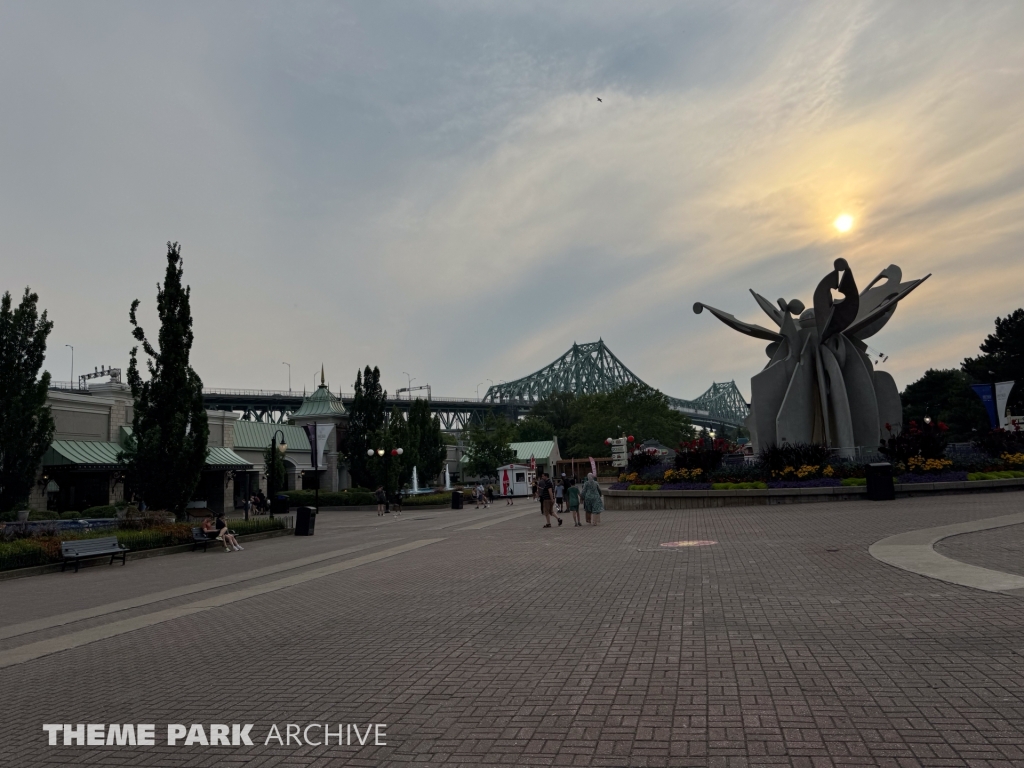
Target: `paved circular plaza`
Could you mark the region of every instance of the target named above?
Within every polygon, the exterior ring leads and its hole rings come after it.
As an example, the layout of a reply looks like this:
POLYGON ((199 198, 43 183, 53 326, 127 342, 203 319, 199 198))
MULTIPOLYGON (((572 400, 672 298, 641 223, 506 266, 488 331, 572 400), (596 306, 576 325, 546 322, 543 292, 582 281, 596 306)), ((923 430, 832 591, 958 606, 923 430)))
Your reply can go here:
MULTIPOLYGON (((198 552, 0 582, 0 752, 3 765, 260 766, 725 766, 758 765, 1024 766, 1024 597, 953 584, 886 564, 869 554, 870 545, 897 534, 1021 513, 1024 493, 708 510, 605 513, 602 527, 544 529, 535 503, 479 510, 413 512, 380 519, 372 512, 324 512, 313 538, 290 537, 251 542, 243 553, 198 552), (48 745, 44 724, 156 724, 154 746, 80 746, 48 745), (386 746, 264 743, 270 727, 386 723, 386 746), (251 724, 252 746, 169 746, 167 724, 251 724)), ((972 565, 1023 575, 1024 524, 945 538, 934 550, 972 565)))

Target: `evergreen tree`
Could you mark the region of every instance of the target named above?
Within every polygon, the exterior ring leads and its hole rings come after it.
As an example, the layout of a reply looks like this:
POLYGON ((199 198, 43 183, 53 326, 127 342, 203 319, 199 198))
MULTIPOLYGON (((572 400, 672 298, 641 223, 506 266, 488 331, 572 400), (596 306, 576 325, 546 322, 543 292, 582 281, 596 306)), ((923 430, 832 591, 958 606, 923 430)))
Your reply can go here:
POLYGON ((1012 380, 1018 382, 1010 394, 1007 411, 1015 416, 1024 412, 1024 308, 1020 308, 1004 318, 995 318, 995 333, 989 335, 980 346, 982 354, 976 357, 964 359, 961 369, 977 383, 987 383, 1012 380))
POLYGON ((139 371, 136 346, 131 349, 128 379, 134 398, 133 435, 122 456, 135 488, 149 508, 182 514, 198 483, 206 461, 209 429, 203 404, 202 383, 189 361, 193 341, 192 318, 190 310, 190 287, 181 285, 183 271, 179 244, 168 242, 167 265, 163 287, 158 284, 157 305, 160 327, 156 349, 150 342, 137 320, 138 298, 132 303, 130 313, 133 335, 147 355, 148 380, 143 381, 139 371))
POLYGON ((38 295, 26 288, 19 306, 12 310, 12 296, 6 291, 0 302, 0 439, 0 514, 5 513, 25 502, 31 490, 39 463, 53 438, 54 423, 46 402, 50 376, 48 372, 39 373, 44 359, 47 338, 53 326, 44 309, 41 318, 37 310, 38 295))
POLYGON ((926 413, 936 421, 945 423, 948 427, 947 439, 953 442, 969 442, 988 432, 990 427, 986 411, 980 399, 970 387, 969 377, 960 370, 941 370, 929 369, 920 379, 908 385, 901 394, 904 429, 912 420, 922 424, 926 413))
POLYGON ((411 407, 409 417, 410 439, 415 445, 415 463, 421 484, 425 484, 435 479, 442 472, 447 452, 439 419, 436 415, 431 417, 429 403, 418 398, 411 407))
POLYGON ((369 466, 369 458, 366 453, 368 449, 381 447, 377 445, 371 445, 373 438, 384 430, 386 418, 386 404, 387 392, 381 388, 379 368, 366 366, 363 372, 357 371, 353 401, 348 411, 348 424, 342 448, 355 485, 366 487, 376 487, 377 471, 369 466))

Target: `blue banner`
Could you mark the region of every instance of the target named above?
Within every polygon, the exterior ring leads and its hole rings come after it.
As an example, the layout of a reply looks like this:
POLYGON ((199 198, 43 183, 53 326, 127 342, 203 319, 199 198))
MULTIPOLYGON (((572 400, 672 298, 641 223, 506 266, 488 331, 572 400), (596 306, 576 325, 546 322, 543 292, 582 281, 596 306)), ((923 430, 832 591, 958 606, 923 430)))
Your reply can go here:
POLYGON ((974 384, 970 386, 980 398, 988 414, 992 428, 995 429, 999 426, 999 420, 997 414, 994 393, 994 388, 992 384, 974 384))

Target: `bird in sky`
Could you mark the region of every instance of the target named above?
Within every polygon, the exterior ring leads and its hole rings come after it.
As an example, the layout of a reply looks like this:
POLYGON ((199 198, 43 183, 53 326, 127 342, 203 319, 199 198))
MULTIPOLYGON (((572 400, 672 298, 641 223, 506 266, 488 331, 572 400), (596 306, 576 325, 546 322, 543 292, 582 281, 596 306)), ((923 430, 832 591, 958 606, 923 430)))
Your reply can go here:
POLYGON ((599 97, 597 97, 597 101, 603 103, 603 100, 599 97))

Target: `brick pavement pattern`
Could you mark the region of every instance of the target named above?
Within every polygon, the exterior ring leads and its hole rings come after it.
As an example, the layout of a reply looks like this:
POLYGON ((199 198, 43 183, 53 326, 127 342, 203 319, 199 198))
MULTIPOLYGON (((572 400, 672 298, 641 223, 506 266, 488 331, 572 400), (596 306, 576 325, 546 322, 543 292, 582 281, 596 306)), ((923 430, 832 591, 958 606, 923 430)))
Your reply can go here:
POLYGON ((976 532, 948 538, 937 543, 934 548, 939 553, 959 561, 1017 575, 1024 576, 1024 524, 1004 528, 976 532))
MULTIPOLYGON (((256 542, 243 553, 133 561, 126 569, 92 569, 0 584, 1 626, 221 576, 226 563, 239 570, 366 543, 356 555, 422 539, 444 540, 390 558, 0 670, 0 764, 15 766, 588 766, 1024 766, 1024 616, 1022 599, 949 585, 888 566, 869 557, 867 546, 890 534, 1019 511, 1022 494, 701 510, 605 513, 601 528, 542 528, 539 513, 475 530, 440 527, 454 520, 481 521, 483 512, 450 512, 383 525, 351 512, 317 522, 318 538, 256 542), (98 723, 165 723, 255 723, 253 747, 137 747, 48 747, 41 725, 49 722, 98 723), (262 746, 270 723, 387 723, 387 747, 262 746), (718 542, 712 546, 665 549, 659 543, 698 539, 718 542), (223 674, 196 675, 219 660, 229 661, 223 674)), ((38 633, 7 639, 3 648, 37 640, 38 633)), ((47 630, 46 638, 80 628, 76 625, 47 630)), ((166 608, 166 601, 133 609, 142 612, 166 608)), ((116 621, 119 613, 92 622, 116 621)))

